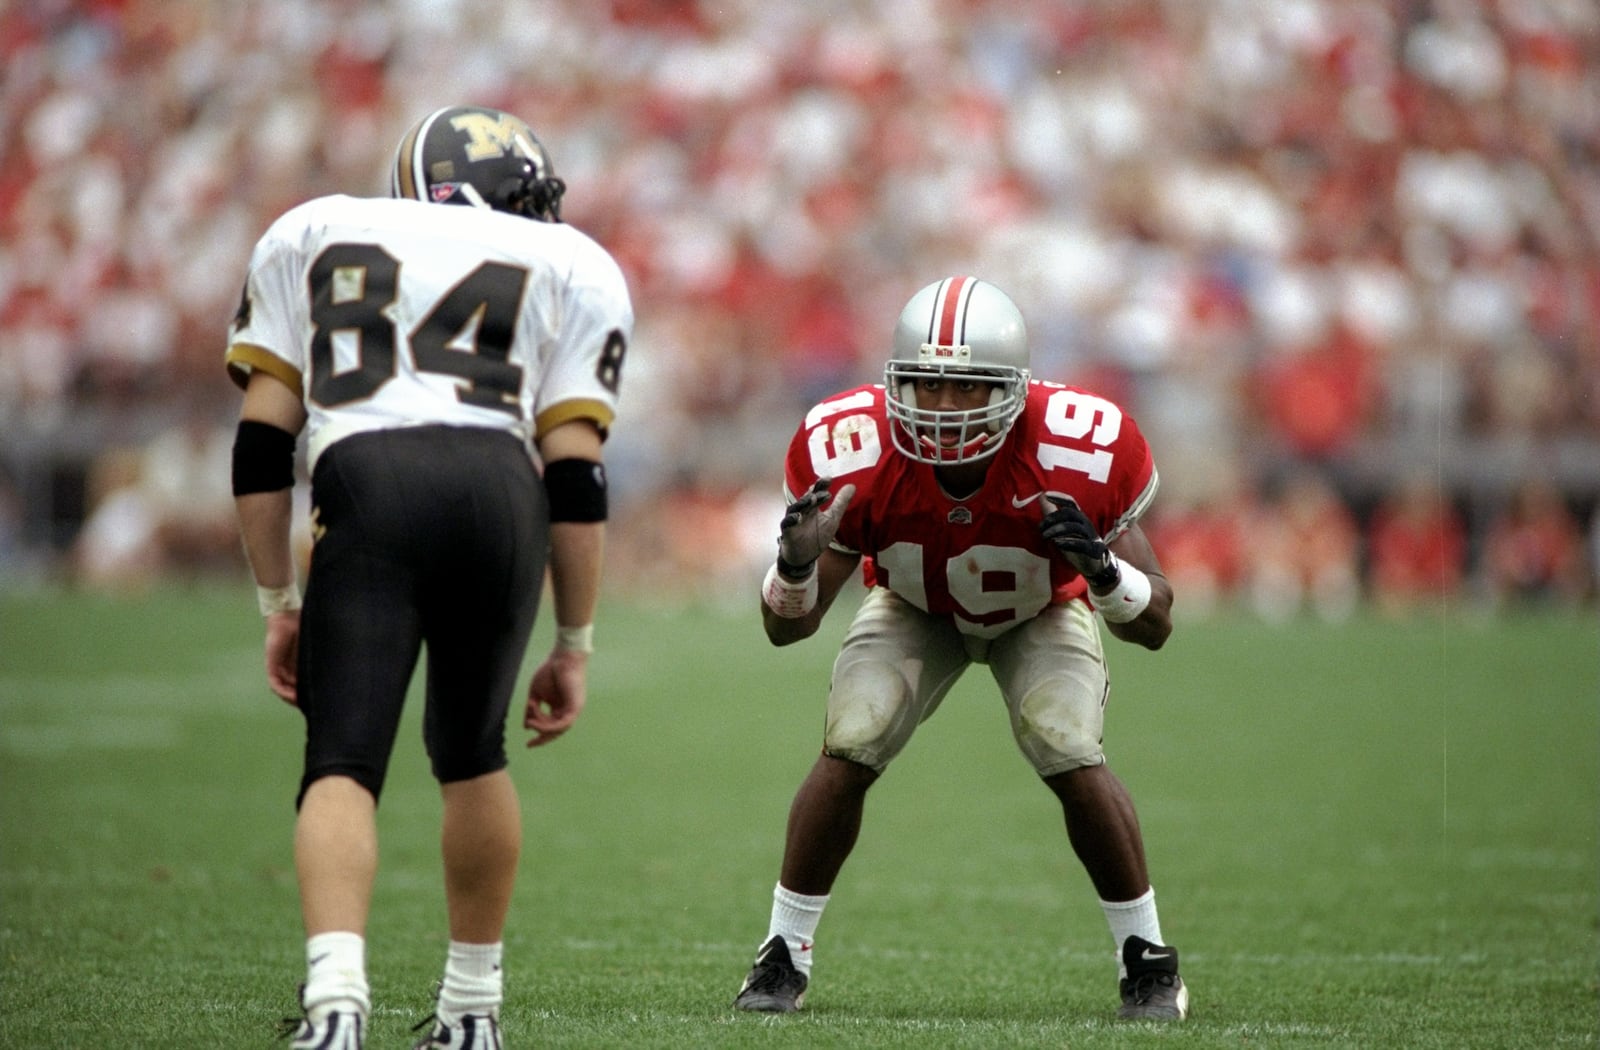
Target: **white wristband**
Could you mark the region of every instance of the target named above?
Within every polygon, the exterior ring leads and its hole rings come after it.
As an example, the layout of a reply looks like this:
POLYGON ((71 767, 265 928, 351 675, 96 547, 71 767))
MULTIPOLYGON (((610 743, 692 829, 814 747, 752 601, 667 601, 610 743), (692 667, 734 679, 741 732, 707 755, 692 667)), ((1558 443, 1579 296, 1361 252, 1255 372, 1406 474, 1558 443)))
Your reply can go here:
POLYGON ((817 604, 819 591, 818 574, 814 569, 803 581, 796 583, 782 578, 775 562, 769 568, 763 584, 762 595, 763 601, 774 614, 784 619, 799 619, 811 612, 817 604))
POLYGON ((1120 578, 1116 586, 1103 594, 1090 589, 1090 594, 1093 605, 1106 621, 1112 623, 1126 623, 1138 618, 1149 604, 1152 593, 1151 583, 1147 575, 1135 567, 1125 562, 1119 562, 1120 578))
POLYGON ((267 587, 257 586, 258 605, 262 616, 268 616, 276 613, 299 610, 302 604, 302 597, 297 583, 293 582, 283 587, 267 587))
POLYGON ((557 626, 554 649, 558 650, 590 653, 594 652, 593 641, 593 623, 580 626, 557 626))

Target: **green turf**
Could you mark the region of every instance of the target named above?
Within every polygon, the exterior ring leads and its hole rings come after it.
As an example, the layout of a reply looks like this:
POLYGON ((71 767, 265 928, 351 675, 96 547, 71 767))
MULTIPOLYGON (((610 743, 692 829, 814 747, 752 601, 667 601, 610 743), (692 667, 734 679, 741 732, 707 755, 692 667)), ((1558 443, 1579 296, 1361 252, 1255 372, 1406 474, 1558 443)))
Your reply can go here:
MULTIPOLYGON (((567 740, 512 760, 524 796, 527 850, 508 938, 506 1028, 512 1047, 1594 1047, 1600 1026, 1600 651, 1593 615, 1482 621, 1466 614, 1273 629, 1242 620, 1183 625, 1161 654, 1113 644, 1107 750, 1140 805, 1166 935, 1182 949, 1194 1014, 1183 1027, 1117 1025, 1109 937, 1087 880, 1069 853, 1054 805, 1015 752, 986 676, 975 668, 873 793, 861 842, 820 930, 816 976, 805 1014, 782 1019, 733 1014, 727 1006, 764 932, 789 797, 817 751, 824 685, 845 610, 813 641, 779 651, 766 646, 755 610, 652 612, 611 602, 601 617, 589 712, 567 740)), ((300 731, 297 715, 267 694, 259 668, 259 622, 244 586, 118 600, 64 595, 0 596, 0 1047, 272 1047, 274 1021, 290 1012, 303 958, 289 848, 300 731)), ((374 1048, 409 1046, 408 1025, 426 1015, 444 947, 436 850, 437 794, 427 776, 411 711, 381 811, 382 871, 369 938, 374 1048)))

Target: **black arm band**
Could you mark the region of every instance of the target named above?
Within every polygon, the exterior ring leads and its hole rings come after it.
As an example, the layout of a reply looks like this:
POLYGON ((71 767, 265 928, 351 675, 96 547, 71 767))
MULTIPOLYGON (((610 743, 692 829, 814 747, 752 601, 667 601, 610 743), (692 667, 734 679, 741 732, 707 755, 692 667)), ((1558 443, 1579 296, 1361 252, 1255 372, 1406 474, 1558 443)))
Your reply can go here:
POLYGON ((603 463, 579 458, 569 458, 547 463, 544 473, 544 482, 550 507, 550 521, 555 522, 570 522, 589 523, 606 521, 608 511, 606 479, 603 463))
POLYGON ((232 452, 232 483, 234 496, 263 492, 273 492, 292 487, 294 482, 294 458, 296 439, 294 435, 274 425, 254 420, 240 420, 232 452))

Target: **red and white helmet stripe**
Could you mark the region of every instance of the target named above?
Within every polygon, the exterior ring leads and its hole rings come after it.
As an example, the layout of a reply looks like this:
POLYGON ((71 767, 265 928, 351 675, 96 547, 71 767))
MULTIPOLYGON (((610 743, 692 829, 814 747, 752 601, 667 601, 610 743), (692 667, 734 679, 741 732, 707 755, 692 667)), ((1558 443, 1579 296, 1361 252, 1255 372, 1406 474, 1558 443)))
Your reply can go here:
POLYGON ((934 298, 933 310, 926 342, 934 346, 947 347, 963 345, 965 341, 967 310, 976 281, 967 275, 947 278, 940 282, 934 298))

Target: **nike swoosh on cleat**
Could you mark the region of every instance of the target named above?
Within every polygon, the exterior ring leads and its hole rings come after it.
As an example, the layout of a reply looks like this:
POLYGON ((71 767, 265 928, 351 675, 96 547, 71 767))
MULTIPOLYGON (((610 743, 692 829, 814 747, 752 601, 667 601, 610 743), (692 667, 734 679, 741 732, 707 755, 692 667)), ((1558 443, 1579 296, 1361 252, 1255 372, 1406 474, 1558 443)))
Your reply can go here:
POLYGON ((1170 949, 1161 951, 1156 951, 1146 948, 1141 952, 1141 958, 1145 961, 1158 961, 1170 959, 1174 954, 1170 949))

